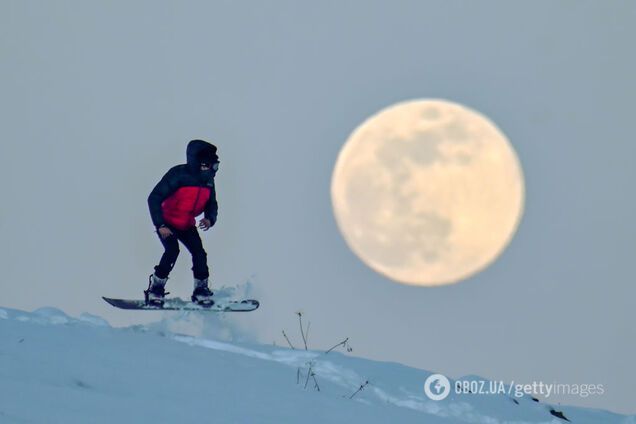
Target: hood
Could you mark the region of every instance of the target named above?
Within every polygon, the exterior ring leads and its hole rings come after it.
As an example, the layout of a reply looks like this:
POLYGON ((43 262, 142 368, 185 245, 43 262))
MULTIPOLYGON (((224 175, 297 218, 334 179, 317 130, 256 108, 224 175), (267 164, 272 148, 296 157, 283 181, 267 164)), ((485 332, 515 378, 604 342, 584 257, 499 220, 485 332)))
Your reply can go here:
POLYGON ((188 143, 186 150, 187 162, 188 167, 193 171, 198 172, 199 170, 201 161, 205 159, 212 164, 213 163, 218 162, 217 147, 212 144, 202 140, 193 140, 188 143))

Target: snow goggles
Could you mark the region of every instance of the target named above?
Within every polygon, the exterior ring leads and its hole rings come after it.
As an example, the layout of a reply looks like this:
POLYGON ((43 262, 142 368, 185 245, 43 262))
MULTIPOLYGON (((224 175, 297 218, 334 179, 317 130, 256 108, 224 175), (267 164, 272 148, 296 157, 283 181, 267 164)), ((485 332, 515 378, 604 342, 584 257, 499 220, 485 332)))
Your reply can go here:
POLYGON ((211 164, 208 162, 203 161, 202 163, 201 161, 201 165, 204 166, 210 167, 212 170, 217 171, 219 167, 219 163, 218 161, 211 164))

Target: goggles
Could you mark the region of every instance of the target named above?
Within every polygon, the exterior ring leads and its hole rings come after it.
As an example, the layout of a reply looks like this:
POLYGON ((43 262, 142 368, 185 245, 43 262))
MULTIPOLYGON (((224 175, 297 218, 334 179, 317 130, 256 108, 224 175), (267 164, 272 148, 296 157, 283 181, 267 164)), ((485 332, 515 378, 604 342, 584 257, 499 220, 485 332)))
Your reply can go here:
POLYGON ((215 162, 211 164, 207 162, 201 162, 201 166, 202 166, 208 167, 215 171, 217 171, 219 167, 219 162, 215 162))

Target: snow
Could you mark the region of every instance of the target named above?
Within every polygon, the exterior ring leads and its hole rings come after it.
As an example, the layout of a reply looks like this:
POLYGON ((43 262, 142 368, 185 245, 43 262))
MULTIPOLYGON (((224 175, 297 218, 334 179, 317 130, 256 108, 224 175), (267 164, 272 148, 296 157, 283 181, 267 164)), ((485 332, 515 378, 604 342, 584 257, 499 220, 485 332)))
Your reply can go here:
MULTIPOLYGON (((208 332, 192 331, 200 335, 176 333, 170 329, 187 327, 188 321, 176 313, 153 325, 113 328, 102 318, 86 313, 75 319, 56 308, 42 308, 30 313, 2 307, 0 314, 0 422, 94 423, 129 422, 141 423, 172 422, 263 423, 442 423, 565 423, 549 413, 551 405, 532 401, 529 397, 517 398, 518 404, 506 395, 452 395, 442 401, 431 401, 423 393, 423 383, 432 372, 388 362, 371 361, 337 352, 295 350, 253 343, 221 340, 208 332), (310 364, 320 391, 307 374, 310 364), (349 399, 368 380, 369 384, 349 399)), ((636 423, 636 419, 607 412, 559 405, 554 407, 575 423, 636 423)))

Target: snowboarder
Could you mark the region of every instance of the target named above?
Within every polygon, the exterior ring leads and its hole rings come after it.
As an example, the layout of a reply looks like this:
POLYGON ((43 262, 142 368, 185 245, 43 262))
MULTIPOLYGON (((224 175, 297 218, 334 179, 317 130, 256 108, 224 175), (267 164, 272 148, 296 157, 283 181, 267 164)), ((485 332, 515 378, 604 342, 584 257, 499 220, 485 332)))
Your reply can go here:
POLYGON ((165 249, 158 265, 154 267, 154 273, 150 275, 148 289, 144 291, 147 303, 162 306, 166 294, 165 287, 169 274, 173 268, 179 254, 179 240, 188 250, 192 256, 194 283, 194 288, 191 298, 193 302, 206 306, 213 305, 212 293, 208 285, 209 271, 207 264, 207 254, 203 247, 196 223, 195 218, 204 212, 204 218, 199 221, 199 228, 206 231, 216 223, 218 207, 216 196, 214 180, 219 164, 216 146, 202 140, 193 140, 188 143, 186 151, 187 163, 173 166, 155 186, 148 198, 150 214, 160 240, 165 249))

